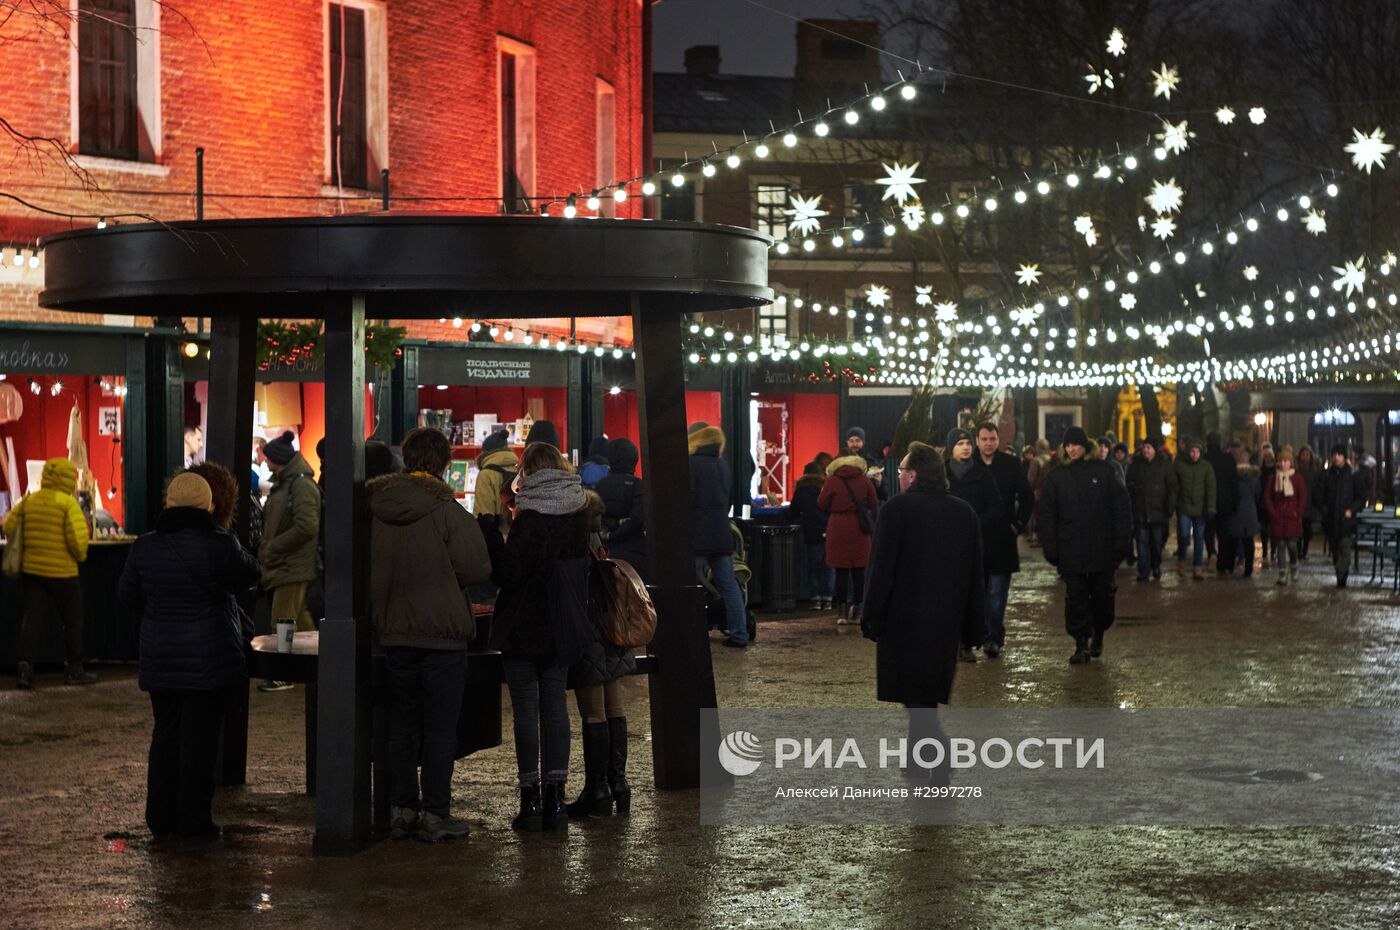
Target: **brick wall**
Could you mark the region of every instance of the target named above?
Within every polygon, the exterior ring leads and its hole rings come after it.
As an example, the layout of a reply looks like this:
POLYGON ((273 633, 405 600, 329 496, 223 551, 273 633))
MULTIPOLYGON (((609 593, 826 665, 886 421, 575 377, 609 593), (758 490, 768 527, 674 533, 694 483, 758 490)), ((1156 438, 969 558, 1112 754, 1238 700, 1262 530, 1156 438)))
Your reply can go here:
MULTIPOLYGON (((166 221, 193 218, 196 146, 206 148, 206 218, 332 213, 338 205, 322 199, 326 144, 325 3, 222 0, 175 5, 188 22, 166 10, 160 31, 161 151, 160 164, 89 167, 96 190, 85 190, 75 173, 48 159, 0 150, 0 188, 50 209, 82 214, 146 214, 166 221), (260 194, 302 199, 220 198, 219 194, 260 194)), ((593 187, 596 152, 594 94, 598 77, 611 82, 617 94, 617 166, 628 177, 641 173, 641 10, 638 0, 485 0, 472 4, 446 4, 436 0, 396 0, 385 5, 388 57, 388 135, 391 190, 396 196, 488 198, 447 202, 404 201, 398 209, 496 213, 499 190, 496 72, 498 35, 536 48, 537 194, 553 196, 593 187)), ((12 18, 0 43, 0 73, 9 74, 2 115, 24 133, 53 137, 76 150, 71 134, 70 47, 66 36, 46 34, 12 18)), ((39 283, 30 276, 16 283, 0 278, 0 320, 49 320, 34 302, 39 283)), ((0 240, 27 247, 53 225, 14 203, 0 203, 0 240)), ((351 211, 378 207, 377 200, 350 204, 351 211)), ((638 215, 635 200, 625 205, 619 215, 638 215)))

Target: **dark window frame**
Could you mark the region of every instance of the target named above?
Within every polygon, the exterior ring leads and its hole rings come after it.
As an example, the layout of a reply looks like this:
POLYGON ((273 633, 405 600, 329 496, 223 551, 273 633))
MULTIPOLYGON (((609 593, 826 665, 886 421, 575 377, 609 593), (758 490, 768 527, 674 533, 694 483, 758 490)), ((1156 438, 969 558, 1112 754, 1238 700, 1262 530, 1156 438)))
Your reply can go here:
POLYGON ((135 161, 143 158, 138 97, 138 64, 136 34, 136 0, 79 0, 77 10, 79 74, 78 79, 79 113, 78 154, 135 161))

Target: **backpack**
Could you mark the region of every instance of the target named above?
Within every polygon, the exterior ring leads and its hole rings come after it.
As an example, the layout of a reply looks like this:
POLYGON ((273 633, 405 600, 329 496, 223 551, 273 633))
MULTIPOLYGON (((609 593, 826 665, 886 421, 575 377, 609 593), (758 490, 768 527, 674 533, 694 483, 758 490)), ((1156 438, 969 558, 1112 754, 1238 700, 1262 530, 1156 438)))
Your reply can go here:
POLYGON ((624 561, 594 557, 592 565, 592 575, 590 587, 590 611, 605 640, 616 647, 643 648, 650 644, 655 634, 657 615, 647 588, 631 565, 624 561))

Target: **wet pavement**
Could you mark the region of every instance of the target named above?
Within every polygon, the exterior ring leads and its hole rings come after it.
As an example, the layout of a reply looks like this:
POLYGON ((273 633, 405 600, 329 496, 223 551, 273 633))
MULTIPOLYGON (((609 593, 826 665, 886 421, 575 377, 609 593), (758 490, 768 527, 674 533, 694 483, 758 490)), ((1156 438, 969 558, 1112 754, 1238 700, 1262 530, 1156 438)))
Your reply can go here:
MULTIPOLYGON (((349 859, 311 856, 312 801, 302 793, 302 691, 253 695, 248 786, 221 790, 214 807, 224 838, 209 844, 153 845, 141 823, 150 707, 136 686, 134 668, 106 668, 93 689, 64 688, 53 673, 42 675, 38 692, 0 691, 0 895, 0 926, 33 928, 118 927, 718 927, 1394 927, 1400 920, 1400 827, 700 827, 695 793, 651 789, 645 680, 628 679, 624 692, 632 725, 633 814, 574 825, 566 837, 512 834, 514 762, 510 743, 457 764, 453 805, 474 827, 467 842, 442 846, 384 841, 349 859)), ((973 707, 1400 707, 1400 600, 1381 587, 1336 589, 1324 562, 1313 557, 1296 587, 1277 588, 1271 571, 1248 581, 1180 578, 1170 570, 1161 584, 1135 584, 1129 571, 1120 572, 1119 618, 1101 662, 1071 668, 1058 587, 1036 552, 1027 549, 1027 569, 1012 586, 1005 657, 960 667, 952 701, 973 707)), ((721 704, 756 707, 873 706, 872 644, 826 617, 797 615, 762 622, 758 642, 747 651, 714 649, 721 704)), ((573 786, 582 782, 575 744, 573 786)))

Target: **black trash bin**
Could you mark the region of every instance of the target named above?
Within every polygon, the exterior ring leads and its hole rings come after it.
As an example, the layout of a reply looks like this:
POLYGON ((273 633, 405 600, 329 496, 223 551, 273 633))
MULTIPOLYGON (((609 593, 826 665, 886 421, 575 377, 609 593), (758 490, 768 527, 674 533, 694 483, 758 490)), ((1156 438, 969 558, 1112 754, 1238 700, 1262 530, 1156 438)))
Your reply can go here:
POLYGON ((761 566, 755 573, 762 576, 763 608, 770 611, 790 611, 796 608, 799 584, 801 527, 794 525, 764 525, 756 528, 761 556, 761 566))

